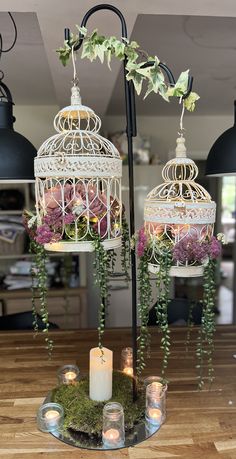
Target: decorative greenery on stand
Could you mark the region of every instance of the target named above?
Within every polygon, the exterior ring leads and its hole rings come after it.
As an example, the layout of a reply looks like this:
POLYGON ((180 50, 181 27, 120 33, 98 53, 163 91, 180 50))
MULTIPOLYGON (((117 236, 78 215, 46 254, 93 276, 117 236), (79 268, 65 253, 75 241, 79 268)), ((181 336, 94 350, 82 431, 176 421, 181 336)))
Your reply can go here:
MULTIPOLYGON (((201 266, 204 271, 203 287, 204 291, 202 305, 202 317, 201 326, 197 340, 196 356, 198 361, 197 367, 198 371, 198 385, 201 390, 205 378, 211 384, 213 380, 213 373, 212 356, 214 347, 213 342, 215 327, 214 307, 215 295, 215 270, 216 260, 219 256, 221 252, 221 243, 225 243, 224 235, 220 232, 216 237, 212 237, 201 241, 189 235, 184 238, 179 243, 175 244, 168 239, 162 236, 148 235, 143 227, 138 232, 132 239, 132 248, 137 242, 137 253, 139 257, 138 276, 139 309, 140 329, 138 340, 139 345, 138 350, 138 375, 140 375, 145 365, 146 352, 149 345, 150 337, 148 329, 149 309, 152 305, 152 292, 150 280, 150 266, 155 270, 157 293, 157 300, 155 304, 156 316, 156 322, 162 334, 161 343, 161 347, 163 354, 161 373, 163 381, 167 381, 166 374, 170 352, 170 331, 168 323, 168 307, 170 294, 169 290, 171 277, 170 274, 171 267, 178 261, 182 267, 188 260, 195 264, 191 266, 201 266), (202 374, 205 363, 207 367, 207 375, 202 374)), ((194 304, 193 302, 190 307, 187 336, 186 341, 186 349, 189 345, 193 323, 192 315, 194 304)))
POLYGON ((151 304, 152 296, 152 290, 150 280, 150 275, 148 269, 148 254, 146 250, 145 250, 140 260, 138 267, 138 291, 139 295, 138 310, 138 315, 140 322, 140 332, 138 338, 137 367, 137 375, 140 376, 142 371, 145 367, 145 363, 148 352, 150 340, 150 335, 148 330, 149 310, 149 305, 151 304))
POLYGON ((43 333, 45 333, 45 338, 46 348, 50 359, 52 353, 53 347, 53 342, 49 335, 49 317, 47 305, 47 270, 46 266, 47 256, 44 247, 32 239, 30 242, 30 252, 34 255, 33 264, 31 271, 32 281, 32 304, 33 324, 35 332, 37 333, 39 328, 38 325, 38 312, 36 306, 36 299, 39 298, 40 306, 40 317, 44 325, 43 333))
POLYGON ((157 287, 158 297, 157 301, 155 305, 157 324, 160 328, 162 334, 161 343, 161 348, 163 352, 163 358, 162 362, 161 375, 164 381, 166 378, 166 370, 168 365, 168 361, 170 353, 170 331, 168 323, 168 311, 169 297, 170 277, 169 272, 171 267, 172 261, 172 254, 168 246, 167 247, 163 247, 159 254, 159 270, 156 275, 156 283, 157 287))
POLYGON ((197 345, 196 354, 198 361, 197 367, 199 372, 198 379, 198 385, 201 390, 204 384, 204 379, 207 379, 211 386, 214 379, 214 371, 212 357, 213 357, 214 345, 215 319, 214 307, 216 290, 215 285, 215 277, 216 259, 210 259, 204 270, 204 274, 203 283, 204 291, 202 305, 202 311, 201 328, 199 331, 199 335, 197 339, 197 345), (207 364, 207 374, 204 378, 203 368, 204 369, 205 360, 207 364))
POLYGON ((109 296, 108 287, 109 277, 110 257, 108 256, 108 252, 104 249, 100 235, 96 234, 93 242, 95 250, 95 255, 94 266, 95 270, 94 274, 95 284, 99 285, 100 295, 100 305, 98 313, 98 345, 102 352, 102 339, 104 332, 105 327, 106 311, 108 307, 109 301, 109 296))
MULTIPOLYGON (((108 66, 110 69, 111 58, 114 57, 121 61, 125 61, 125 65, 127 73, 126 76, 127 80, 133 82, 137 94, 140 95, 144 82, 147 86, 144 98, 153 92, 160 95, 167 103, 171 97, 181 97, 186 93, 188 85, 189 70, 182 72, 174 86, 170 86, 169 82, 166 82, 164 73, 159 65, 160 61, 157 56, 149 56, 147 52, 141 49, 136 41, 130 41, 124 38, 120 41, 115 36, 107 37, 98 34, 97 28, 89 35, 87 29, 76 26, 78 30, 78 34, 71 34, 69 40, 64 42, 64 46, 58 49, 59 58, 64 66, 67 64, 72 54, 72 50, 80 41, 83 37, 82 52, 81 58, 87 58, 92 62, 98 58, 102 64, 106 58, 108 66), (144 67, 148 63, 152 64, 148 67, 144 67)), ((191 92, 184 102, 185 108, 190 111, 194 111, 195 104, 199 97, 195 92, 191 92)))
MULTIPOLYGON (((81 433, 93 437, 100 438, 102 430, 102 414, 103 408, 106 402, 98 402, 94 401, 89 398, 89 378, 85 377, 74 385, 62 385, 54 389, 52 393, 51 401, 61 404, 63 406, 65 414, 64 428, 68 435, 71 433, 81 433)), ((141 390, 137 401, 133 403, 132 386, 133 382, 131 377, 121 372, 113 371, 113 393, 111 401, 115 401, 121 403, 124 408, 125 426, 126 431, 128 431, 143 418, 145 403, 141 390)))

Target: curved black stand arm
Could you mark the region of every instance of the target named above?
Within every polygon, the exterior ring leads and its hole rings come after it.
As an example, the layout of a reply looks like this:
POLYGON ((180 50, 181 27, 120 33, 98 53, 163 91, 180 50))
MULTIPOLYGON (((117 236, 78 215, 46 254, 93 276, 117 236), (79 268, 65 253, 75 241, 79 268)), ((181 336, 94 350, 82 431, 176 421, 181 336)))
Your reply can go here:
MULTIPOLYGON (((126 130, 128 146, 129 187, 130 223, 130 236, 134 235, 135 231, 134 195, 134 184, 133 161, 133 139, 136 135, 136 120, 135 99, 134 86, 132 81, 126 81, 126 67, 127 61, 125 58, 124 63, 124 76, 125 94, 126 116, 126 121, 127 125, 126 130)), ((136 376, 137 374, 137 293, 136 270, 136 257, 135 250, 131 250, 131 266, 132 298, 132 336, 133 358, 133 399, 136 400, 137 396, 136 376)), ((81 23, 81 27, 86 27, 87 22, 91 15, 100 10, 109 10, 115 13, 120 18, 122 33, 122 38, 128 38, 126 22, 121 12, 115 6, 108 4, 100 4, 93 7, 86 13, 81 23)), ((175 85, 175 79, 170 69, 165 64, 161 63, 158 65, 164 70, 171 85, 175 85)), ((187 97, 191 91, 193 78, 189 77, 187 93, 182 98, 187 97)), ((67 27, 65 30, 65 39, 69 41, 70 35, 70 31, 67 27)), ((84 41, 82 36, 78 44, 74 49, 78 50, 84 41)), ((148 62, 143 66, 146 67, 153 65, 153 62, 148 62)))

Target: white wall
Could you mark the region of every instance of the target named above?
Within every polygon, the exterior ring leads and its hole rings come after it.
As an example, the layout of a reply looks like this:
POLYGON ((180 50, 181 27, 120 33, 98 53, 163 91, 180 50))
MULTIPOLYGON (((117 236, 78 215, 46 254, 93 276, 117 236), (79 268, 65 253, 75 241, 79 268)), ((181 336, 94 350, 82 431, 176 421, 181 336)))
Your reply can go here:
MULTIPOLYGON (((184 118, 184 126, 186 130, 186 144, 189 156, 195 159, 205 159, 213 143, 222 132, 233 125, 233 112, 232 117, 214 116, 197 116, 194 114, 187 114, 184 118)), ((147 135, 151 137, 151 152, 157 154, 162 161, 166 160, 170 151, 174 151, 176 143, 176 139, 179 126, 179 118, 175 117, 154 117, 142 116, 137 118, 137 126, 138 132, 142 135, 147 135)), ((104 132, 108 133, 117 131, 124 130, 126 125, 125 118, 121 116, 104 117, 103 126, 104 132)))
POLYGON ((25 136, 29 140, 33 143, 34 146, 38 149, 41 144, 49 137, 56 134, 55 130, 53 126, 53 121, 55 116, 59 110, 59 107, 55 105, 51 106, 23 106, 15 105, 13 111, 16 118, 16 122, 14 124, 14 130, 25 136))

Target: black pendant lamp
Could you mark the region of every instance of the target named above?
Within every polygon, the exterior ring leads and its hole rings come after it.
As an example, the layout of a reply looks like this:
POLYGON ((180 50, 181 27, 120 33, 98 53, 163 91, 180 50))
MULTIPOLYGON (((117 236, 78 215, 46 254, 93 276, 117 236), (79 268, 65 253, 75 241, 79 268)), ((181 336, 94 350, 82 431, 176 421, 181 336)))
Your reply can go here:
MULTIPOLYGON (((36 155, 36 150, 32 143, 22 135, 14 131, 13 124, 15 122, 15 118, 13 115, 13 102, 11 92, 2 80, 4 75, 1 70, 0 87, 0 182, 15 183, 34 182, 34 158, 36 155)), ((2 46, 2 37, 0 33, 0 58, 2 53, 10 51, 15 44, 17 36, 17 31, 15 23, 11 13, 9 13, 15 29, 15 37, 13 43, 10 48, 4 50, 2 46)))
POLYGON ((211 176, 219 177, 224 176, 236 176, 236 101, 234 101, 234 114, 235 118, 234 121, 234 125, 223 133, 215 142, 212 147, 209 153, 206 163, 206 175, 211 176))

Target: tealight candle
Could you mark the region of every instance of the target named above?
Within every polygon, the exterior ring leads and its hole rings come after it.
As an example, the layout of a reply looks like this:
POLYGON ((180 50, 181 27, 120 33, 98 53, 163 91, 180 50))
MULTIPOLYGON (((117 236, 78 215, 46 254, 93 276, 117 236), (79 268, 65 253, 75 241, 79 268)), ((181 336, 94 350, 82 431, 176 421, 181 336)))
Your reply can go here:
POLYGON ((120 438, 120 434, 118 430, 112 428, 103 433, 103 441, 105 442, 109 441, 110 442, 117 442, 120 438))
POLYGON ((59 430, 61 426, 62 427, 64 419, 64 412, 63 408, 60 404, 56 403, 46 403, 42 405, 41 405, 38 411, 37 416, 37 424, 39 429, 44 432, 51 432, 57 430, 59 430))
POLYGON ((75 380, 77 378, 77 374, 76 373, 72 371, 69 371, 64 374, 65 379, 69 382, 75 380))
POLYGON ((123 349, 122 348, 121 357, 121 368, 124 373, 130 376, 133 376, 133 350, 131 347, 127 347, 123 349))
POLYGON ((133 376, 133 368, 127 367, 123 369, 123 372, 128 375, 131 376, 133 376))
POLYGON ((73 384, 77 382, 79 377, 79 368, 75 365, 64 365, 63 367, 59 368, 58 373, 58 380, 59 384, 64 384, 68 385, 73 384))
POLYGON ((103 444, 105 448, 116 448, 120 447, 124 445, 125 436, 124 425, 124 413, 123 408, 121 404, 116 402, 110 402, 105 405, 103 409, 103 427, 102 436, 103 444))
POLYGON ((146 386, 146 420, 150 423, 157 426, 161 426, 165 419, 165 392, 164 387, 159 381, 155 381, 146 386))
POLYGON ((148 408, 146 414, 147 417, 149 422, 156 425, 160 425, 162 420, 162 411, 160 409, 156 408, 148 408))
POLYGON ((56 427, 60 416, 59 412, 56 410, 47 410, 44 416, 45 420, 45 423, 49 428, 56 427))

